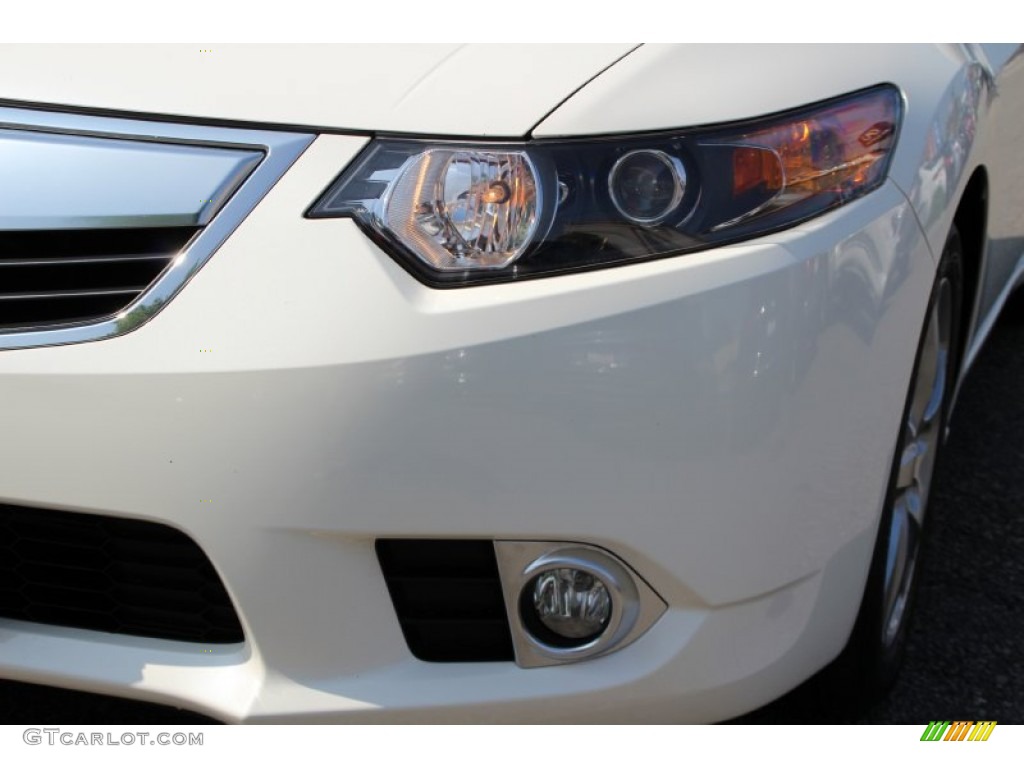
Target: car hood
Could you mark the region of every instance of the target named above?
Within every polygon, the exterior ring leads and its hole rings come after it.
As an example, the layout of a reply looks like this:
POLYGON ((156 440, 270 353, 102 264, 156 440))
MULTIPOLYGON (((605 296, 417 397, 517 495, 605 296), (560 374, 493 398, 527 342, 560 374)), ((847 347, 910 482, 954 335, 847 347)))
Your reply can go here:
POLYGON ((0 47, 0 100, 179 117, 371 131, 521 137, 576 90, 633 49, 633 45, 572 46, 523 45, 299 46, 188 45, 68 46, 61 47, 14 45, 0 47))

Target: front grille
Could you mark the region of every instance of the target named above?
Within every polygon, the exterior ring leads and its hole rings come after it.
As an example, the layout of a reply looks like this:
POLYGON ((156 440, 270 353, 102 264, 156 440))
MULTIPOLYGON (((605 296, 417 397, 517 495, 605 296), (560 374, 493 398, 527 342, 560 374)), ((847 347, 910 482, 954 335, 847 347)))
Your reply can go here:
POLYGON ((0 331, 94 321, 114 315, 132 303, 153 283, 199 229, 190 227, 123 229, 0 231, 0 331))
POLYGON ((376 542, 377 555, 406 641, 413 655, 424 661, 449 662, 513 661, 514 653, 493 543, 489 541, 381 539, 376 542))
POLYGON ((243 633, 229 596, 207 557, 187 535, 170 527, 150 522, 4 505, 0 505, 0 617, 44 624, 199 643, 234 643, 243 641, 243 633))

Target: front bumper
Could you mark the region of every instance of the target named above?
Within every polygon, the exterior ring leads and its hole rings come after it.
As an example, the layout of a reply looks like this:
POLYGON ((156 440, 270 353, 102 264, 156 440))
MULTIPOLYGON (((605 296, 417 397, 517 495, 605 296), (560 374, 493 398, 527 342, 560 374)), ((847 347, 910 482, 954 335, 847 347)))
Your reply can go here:
POLYGON ((714 721, 737 715, 775 698, 823 666, 844 646, 859 605, 934 264, 906 198, 893 184, 804 226, 759 241, 651 263, 523 283, 436 292, 419 284, 345 220, 305 220, 301 214, 365 142, 358 137, 320 136, 185 289, 146 325, 124 336, 94 343, 0 352, 2 448, 1 499, 9 503, 144 518, 182 528, 207 552, 237 606, 248 639, 242 645, 218 648, 0 621, 0 676, 185 706, 228 721, 714 721), (559 667, 521 669, 511 663, 432 664, 415 660, 405 645, 373 550, 375 538, 396 536, 588 542, 616 553, 648 582, 670 607, 646 636, 607 657, 559 667))

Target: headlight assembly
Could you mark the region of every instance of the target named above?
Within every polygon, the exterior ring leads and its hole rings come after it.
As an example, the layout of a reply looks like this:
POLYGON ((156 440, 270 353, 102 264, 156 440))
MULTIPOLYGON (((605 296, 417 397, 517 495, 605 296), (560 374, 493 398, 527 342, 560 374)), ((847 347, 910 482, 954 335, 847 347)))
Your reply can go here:
POLYGON ((622 137, 499 143, 381 138, 373 141, 309 211, 310 218, 346 216, 353 218, 402 264, 425 283, 440 287, 522 279, 672 256, 753 237, 792 226, 870 192, 883 183, 895 143, 900 115, 900 97, 895 87, 885 86, 773 117, 729 126, 622 137))

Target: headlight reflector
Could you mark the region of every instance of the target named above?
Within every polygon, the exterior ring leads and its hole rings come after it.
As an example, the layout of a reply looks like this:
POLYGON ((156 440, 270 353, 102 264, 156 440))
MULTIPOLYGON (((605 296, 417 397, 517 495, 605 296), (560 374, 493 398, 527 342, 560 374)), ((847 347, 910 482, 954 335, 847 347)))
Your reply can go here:
POLYGON ((535 174, 526 152, 429 149, 409 158, 402 166, 383 199, 379 210, 380 223, 430 267, 442 271, 503 268, 516 259, 529 244, 537 224, 538 192, 535 174))

